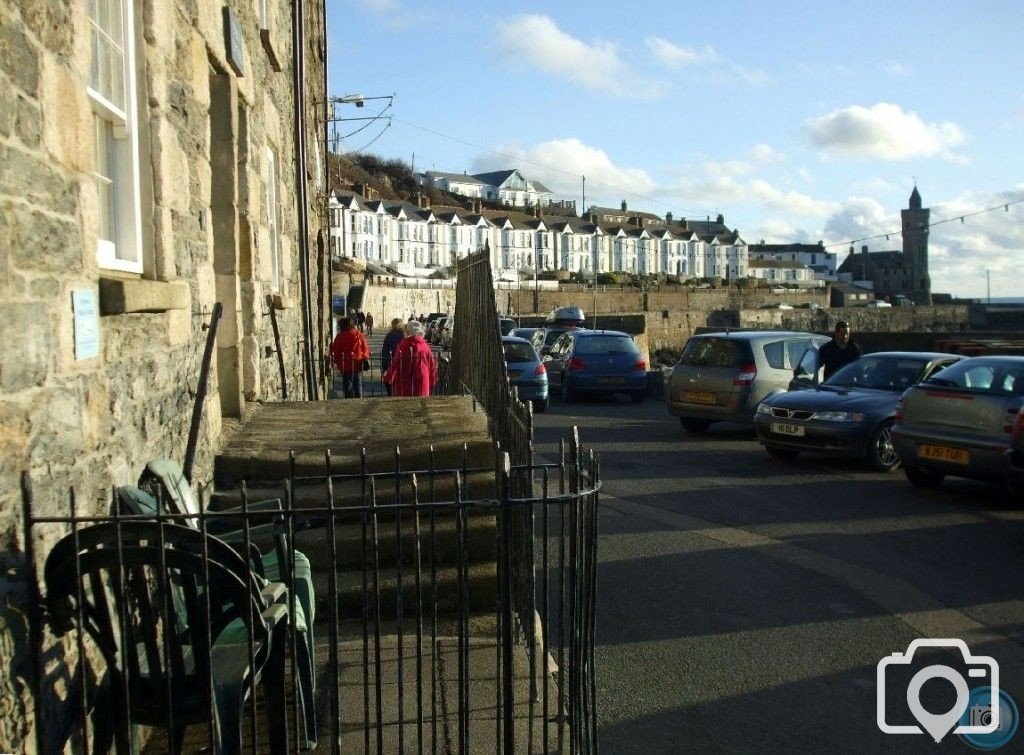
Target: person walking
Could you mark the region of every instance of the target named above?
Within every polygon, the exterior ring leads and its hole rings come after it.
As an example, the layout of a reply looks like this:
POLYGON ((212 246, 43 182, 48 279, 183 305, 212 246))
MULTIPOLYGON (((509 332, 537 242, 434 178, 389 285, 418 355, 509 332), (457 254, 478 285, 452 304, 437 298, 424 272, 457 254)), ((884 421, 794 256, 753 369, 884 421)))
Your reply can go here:
POLYGON ((364 336, 353 324, 351 318, 342 318, 339 322, 339 331, 331 345, 331 353, 333 361, 342 377, 343 394, 345 398, 360 398, 362 394, 362 373, 364 365, 368 366, 370 352, 364 336))
POLYGON ((373 317, 371 313, 367 312, 364 319, 365 329, 365 333, 368 337, 372 337, 374 321, 373 317))
POLYGON ((364 331, 365 316, 361 309, 357 309, 356 314, 356 319, 355 323, 359 331, 362 332, 364 331))
POLYGON ((384 381, 391 385, 393 396, 429 396, 437 380, 437 362, 432 350, 424 339, 425 328, 419 321, 413 320, 406 324, 405 331, 407 335, 398 345, 394 352, 392 361, 384 377, 384 381))
MULTIPOLYGON (((391 330, 386 334, 380 353, 382 380, 392 362, 394 351, 405 336, 404 323, 401 318, 394 318, 391 322, 391 330)), ((388 395, 392 395, 392 386, 388 383, 384 381, 384 386, 388 395)))
POLYGON ((861 347, 851 339, 851 329, 848 322, 840 320, 836 324, 832 340, 822 345, 819 351, 819 361, 824 370, 824 379, 827 379, 838 370, 859 358, 862 354, 861 347))

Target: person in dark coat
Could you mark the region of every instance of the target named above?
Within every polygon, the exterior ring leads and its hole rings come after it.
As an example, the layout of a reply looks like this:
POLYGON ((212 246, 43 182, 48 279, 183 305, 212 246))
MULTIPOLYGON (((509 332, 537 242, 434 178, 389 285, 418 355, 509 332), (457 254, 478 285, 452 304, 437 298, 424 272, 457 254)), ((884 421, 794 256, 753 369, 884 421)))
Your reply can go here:
MULTIPOLYGON (((401 318, 394 318, 391 322, 391 329, 385 337, 381 351, 381 370, 382 376, 387 370, 391 364, 394 352, 398 345, 405 337, 404 324, 401 318)), ((392 385, 385 383, 385 389, 388 395, 392 395, 392 385)))
POLYGON ((824 370, 824 379, 827 379, 838 370, 859 358, 862 354, 861 347, 850 338, 851 331, 849 323, 845 321, 839 321, 836 325, 832 340, 823 345, 819 351, 819 360, 824 370))

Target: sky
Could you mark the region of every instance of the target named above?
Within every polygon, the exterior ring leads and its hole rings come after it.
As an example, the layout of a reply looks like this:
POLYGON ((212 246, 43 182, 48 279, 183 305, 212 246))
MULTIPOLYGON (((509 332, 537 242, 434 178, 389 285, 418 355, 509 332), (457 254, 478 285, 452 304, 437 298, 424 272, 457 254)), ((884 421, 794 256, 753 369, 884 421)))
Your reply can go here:
MULTIPOLYGON (((327 0, 331 95, 393 96, 389 121, 340 121, 341 150, 402 159, 417 171, 478 172, 516 168, 528 178, 540 180, 560 198, 595 204, 696 218, 720 214, 749 243, 825 242, 843 260, 852 242, 875 251, 901 249, 900 218, 915 182, 934 223, 929 246, 932 290, 967 297, 1024 297, 1020 265, 1024 257, 1024 13, 1019 0, 860 2, 751 2, 689 3, 684 0, 476 3, 393 0, 327 0)), ((383 100, 368 100, 362 109, 342 104, 336 117, 371 117, 389 105, 383 100)))

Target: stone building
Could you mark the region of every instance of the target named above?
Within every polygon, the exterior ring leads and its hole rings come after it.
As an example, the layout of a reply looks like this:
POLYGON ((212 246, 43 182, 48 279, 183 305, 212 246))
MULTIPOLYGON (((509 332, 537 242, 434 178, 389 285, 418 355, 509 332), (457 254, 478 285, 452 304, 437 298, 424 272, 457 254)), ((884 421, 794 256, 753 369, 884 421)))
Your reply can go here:
POLYGON ((928 262, 929 209, 923 208, 920 194, 915 186, 909 199, 908 208, 901 210, 903 251, 868 252, 868 246, 863 246, 858 254, 851 246, 849 254, 838 269, 839 279, 870 286, 874 291, 876 299, 894 299, 898 296, 905 296, 916 304, 932 304, 928 262))
MULTIPOLYGON (((21 472, 32 475, 37 515, 68 514, 68 489, 74 486, 79 514, 106 508, 112 485, 134 482, 148 459, 184 456, 210 315, 217 301, 223 304, 199 435, 194 483, 207 484, 224 425, 244 415, 247 402, 316 395, 324 388, 320 371, 329 335, 326 299, 327 261, 319 238, 325 201, 325 17, 322 3, 282 0, 139 0, 0 0, 0 317, 5 331, 0 362, 0 513, 4 580, 0 582, 0 645, 7 660, 0 675, 0 752, 33 750, 35 733, 26 670, 24 539, 18 493, 21 472), (270 311, 279 324, 279 347, 275 347, 270 311)), ((62 710, 82 687, 73 663, 62 670, 62 688, 48 696, 46 737, 59 736, 62 710)), ((36 534, 43 550, 60 532, 36 534)))

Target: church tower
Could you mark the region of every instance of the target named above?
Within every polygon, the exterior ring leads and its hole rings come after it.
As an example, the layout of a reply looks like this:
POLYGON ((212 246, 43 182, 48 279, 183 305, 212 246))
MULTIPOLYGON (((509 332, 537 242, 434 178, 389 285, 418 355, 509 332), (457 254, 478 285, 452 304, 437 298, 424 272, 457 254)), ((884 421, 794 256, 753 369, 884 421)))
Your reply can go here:
POLYGON ((912 279, 909 296, 916 304, 931 304, 931 291, 928 261, 929 209, 922 207, 921 197, 915 184, 909 199, 909 208, 901 211, 904 264, 910 268, 912 279))

